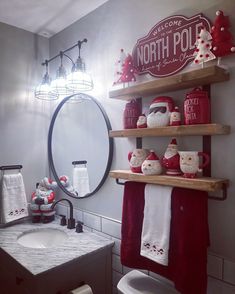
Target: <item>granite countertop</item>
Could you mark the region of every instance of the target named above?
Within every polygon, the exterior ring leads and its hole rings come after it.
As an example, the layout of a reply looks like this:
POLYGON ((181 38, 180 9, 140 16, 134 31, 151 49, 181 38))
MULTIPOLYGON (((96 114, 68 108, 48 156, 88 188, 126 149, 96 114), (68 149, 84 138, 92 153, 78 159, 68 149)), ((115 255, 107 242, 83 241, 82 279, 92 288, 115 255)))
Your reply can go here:
POLYGON ((39 224, 33 224, 29 221, 27 221, 4 228, 0 228, 0 247, 31 273, 36 275, 73 260, 81 258, 88 254, 92 254, 97 252, 102 249, 110 247, 114 244, 114 242, 104 237, 91 232, 76 233, 74 229, 69 229, 65 226, 60 226, 58 220, 56 220, 48 224, 37 223, 39 224), (65 232, 69 236, 62 244, 55 247, 47 248, 31 248, 25 247, 17 243, 17 239, 23 232, 40 228, 51 228, 58 229, 65 232))

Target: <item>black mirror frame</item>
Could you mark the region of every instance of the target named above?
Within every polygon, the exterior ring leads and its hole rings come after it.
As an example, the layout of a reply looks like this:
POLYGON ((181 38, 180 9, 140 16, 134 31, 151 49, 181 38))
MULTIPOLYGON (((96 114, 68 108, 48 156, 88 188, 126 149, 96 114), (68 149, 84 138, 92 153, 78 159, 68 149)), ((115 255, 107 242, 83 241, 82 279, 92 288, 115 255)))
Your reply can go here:
POLYGON ((67 96, 63 99, 58 105, 53 114, 49 128, 48 137, 48 153, 49 167, 52 172, 55 179, 57 183, 61 190, 69 196, 76 199, 81 199, 86 198, 93 195, 94 194, 101 188, 107 177, 109 173, 111 167, 113 156, 113 138, 109 137, 109 131, 112 130, 110 122, 108 117, 104 109, 100 103, 93 97, 89 95, 82 93, 78 93, 67 96), (107 135, 109 138, 109 152, 108 159, 105 171, 103 176, 100 182, 94 190, 90 193, 89 193, 82 197, 76 196, 72 193, 67 190, 61 183, 57 174, 54 163, 52 152, 52 138, 54 125, 58 114, 62 107, 67 101, 76 96, 81 96, 83 100, 84 99, 92 100, 97 106, 100 110, 104 118, 107 128, 107 135))

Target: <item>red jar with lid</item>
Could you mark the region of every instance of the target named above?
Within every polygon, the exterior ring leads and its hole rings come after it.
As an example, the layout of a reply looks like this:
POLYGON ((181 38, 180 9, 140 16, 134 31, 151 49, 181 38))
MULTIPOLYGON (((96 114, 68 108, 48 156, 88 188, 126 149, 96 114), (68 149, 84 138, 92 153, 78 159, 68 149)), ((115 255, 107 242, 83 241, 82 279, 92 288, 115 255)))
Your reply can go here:
POLYGON ((199 124, 206 124, 210 123, 210 103, 207 91, 203 91, 199 86, 192 91, 186 94, 186 97, 184 101, 184 115, 185 123, 186 125, 199 124))
POLYGON ((123 119, 124 129, 132 129, 137 127, 137 121, 139 117, 141 114, 141 110, 140 103, 135 99, 132 100, 126 104, 123 116, 123 119))

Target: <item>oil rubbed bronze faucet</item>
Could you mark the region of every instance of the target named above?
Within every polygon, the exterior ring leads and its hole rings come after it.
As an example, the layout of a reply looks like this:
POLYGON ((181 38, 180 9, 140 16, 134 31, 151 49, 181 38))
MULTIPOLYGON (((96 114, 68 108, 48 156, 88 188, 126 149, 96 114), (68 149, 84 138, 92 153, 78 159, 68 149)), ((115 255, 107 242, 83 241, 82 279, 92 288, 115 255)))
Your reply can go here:
POLYGON ((70 211, 68 221, 67 228, 70 229, 74 229, 75 227, 75 219, 73 217, 73 205, 71 201, 65 198, 61 198, 63 199, 60 199, 56 201, 52 204, 51 209, 55 209, 54 208, 57 204, 58 203, 62 201, 67 201, 69 203, 70 211))

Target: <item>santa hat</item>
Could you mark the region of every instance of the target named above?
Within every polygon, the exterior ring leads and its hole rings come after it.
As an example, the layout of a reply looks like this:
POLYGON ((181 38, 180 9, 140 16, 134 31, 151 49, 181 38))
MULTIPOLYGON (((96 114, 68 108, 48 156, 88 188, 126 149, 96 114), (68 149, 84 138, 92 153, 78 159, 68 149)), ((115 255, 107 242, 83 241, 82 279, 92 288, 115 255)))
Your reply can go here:
POLYGON ((171 113, 174 107, 174 103, 172 98, 167 96, 161 96, 157 97, 151 102, 150 109, 156 107, 160 106, 157 104, 162 103, 167 103, 169 108, 169 110, 171 113))
POLYGON ((177 106, 175 106, 173 110, 173 112, 178 112, 179 114, 180 110, 179 112, 179 107, 177 106))
POLYGON ((173 145, 177 146, 177 143, 176 138, 172 138, 172 139, 169 145, 171 146, 175 146, 173 145))
POLYGON ((159 159, 155 152, 153 151, 155 150, 150 150, 150 155, 145 159, 148 160, 159 160, 159 159))
POLYGON ((68 176, 64 175, 62 177, 61 175, 59 179, 61 183, 64 187, 70 186, 69 185, 69 180, 68 176))

